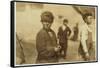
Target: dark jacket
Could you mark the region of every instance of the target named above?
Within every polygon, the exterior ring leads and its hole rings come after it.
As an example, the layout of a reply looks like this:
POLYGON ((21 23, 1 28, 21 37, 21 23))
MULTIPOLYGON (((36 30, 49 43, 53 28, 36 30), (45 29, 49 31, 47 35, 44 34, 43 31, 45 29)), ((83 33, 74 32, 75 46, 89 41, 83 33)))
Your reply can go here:
POLYGON ((60 43, 66 43, 69 35, 71 34, 71 31, 69 27, 67 25, 64 31, 63 31, 62 27, 59 27, 58 34, 58 38, 60 43))
POLYGON ((48 31, 51 32, 52 36, 51 38, 50 35, 47 33, 49 32, 44 29, 43 29, 39 31, 36 38, 36 46, 38 54, 36 61, 36 63, 47 63, 58 62, 58 58, 57 54, 54 50, 54 49, 57 45, 56 35, 55 34, 53 30, 48 31))

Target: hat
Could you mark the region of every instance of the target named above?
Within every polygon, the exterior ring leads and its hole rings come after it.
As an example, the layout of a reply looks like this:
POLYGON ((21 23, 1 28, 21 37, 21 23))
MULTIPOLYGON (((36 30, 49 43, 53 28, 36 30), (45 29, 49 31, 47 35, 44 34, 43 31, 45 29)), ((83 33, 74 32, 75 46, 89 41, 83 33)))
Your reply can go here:
POLYGON ((62 21, 68 23, 68 19, 65 19, 62 21))
POLYGON ((54 19, 54 17, 52 13, 48 11, 46 11, 42 13, 41 16, 41 22, 47 22, 52 23, 54 19))

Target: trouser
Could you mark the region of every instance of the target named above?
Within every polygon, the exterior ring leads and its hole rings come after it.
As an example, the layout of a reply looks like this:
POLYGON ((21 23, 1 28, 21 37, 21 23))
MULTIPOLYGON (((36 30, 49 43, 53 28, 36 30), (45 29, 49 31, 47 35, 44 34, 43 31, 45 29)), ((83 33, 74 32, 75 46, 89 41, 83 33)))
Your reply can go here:
POLYGON ((68 46, 67 43, 60 43, 62 42, 59 43, 61 47, 60 52, 61 56, 62 54, 63 51, 63 57, 66 57, 67 49, 68 46))
POLYGON ((39 53, 36 60, 36 64, 43 63, 57 63, 58 61, 58 55, 45 57, 40 55, 39 53))
MULTIPOLYGON (((82 56, 83 60, 87 61, 85 60, 91 60, 91 58, 87 59, 85 55, 85 53, 82 46, 81 41, 80 43, 80 47, 79 45, 78 53, 82 56)), ((87 40, 86 42, 89 55, 90 57, 93 51, 93 46, 92 42, 91 42, 87 40)))

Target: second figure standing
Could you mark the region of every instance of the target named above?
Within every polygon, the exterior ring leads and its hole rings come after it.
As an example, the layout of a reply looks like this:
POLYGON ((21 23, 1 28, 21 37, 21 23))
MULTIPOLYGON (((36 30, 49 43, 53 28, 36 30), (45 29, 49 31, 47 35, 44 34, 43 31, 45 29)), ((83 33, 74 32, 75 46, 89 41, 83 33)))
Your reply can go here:
POLYGON ((68 20, 66 19, 63 20, 63 25, 59 27, 58 32, 57 36, 58 34, 58 40, 60 47, 61 45, 60 55, 64 57, 62 58, 66 59, 66 51, 68 47, 68 36, 70 36, 71 32, 70 28, 68 26, 68 20), (63 51, 63 55, 62 54, 63 51))

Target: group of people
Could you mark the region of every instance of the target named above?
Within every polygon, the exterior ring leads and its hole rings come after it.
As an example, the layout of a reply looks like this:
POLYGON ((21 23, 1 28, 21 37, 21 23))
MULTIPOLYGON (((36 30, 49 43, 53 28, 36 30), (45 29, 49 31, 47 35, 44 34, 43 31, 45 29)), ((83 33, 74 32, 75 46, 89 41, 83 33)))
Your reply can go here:
MULTIPOLYGON (((66 54, 68 47, 68 37, 70 36, 71 32, 70 28, 68 26, 68 19, 64 19, 62 24, 59 28, 58 30, 57 37, 54 31, 50 28, 54 20, 54 14, 53 16, 52 12, 48 11, 46 11, 42 13, 41 16, 41 22, 43 26, 43 28, 37 33, 36 40, 36 48, 38 53, 36 61, 36 63, 55 63, 59 61, 59 57, 63 57, 61 58, 66 59, 66 54)), ((92 44, 91 37, 88 37, 92 34, 92 30, 91 30, 88 25, 91 24, 92 14, 88 13, 87 13, 81 17, 83 18, 84 22, 80 31, 80 45, 78 51, 81 56, 82 56, 85 61, 89 60, 89 58, 91 51, 90 53, 92 46, 92 44)))

